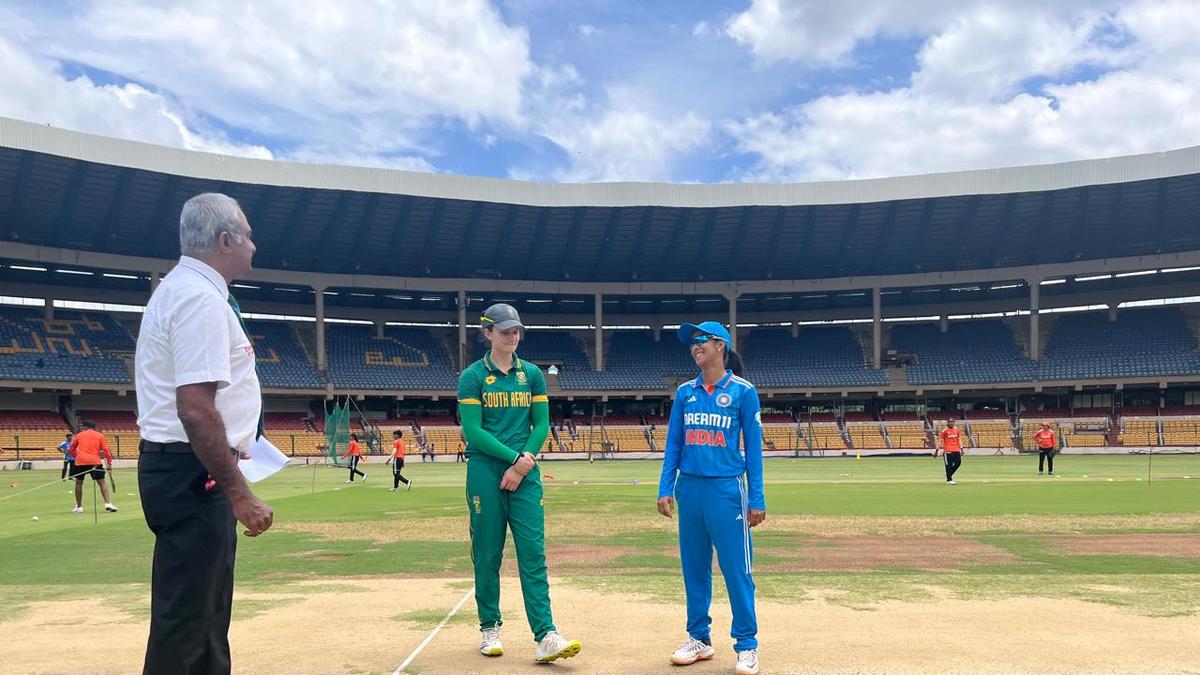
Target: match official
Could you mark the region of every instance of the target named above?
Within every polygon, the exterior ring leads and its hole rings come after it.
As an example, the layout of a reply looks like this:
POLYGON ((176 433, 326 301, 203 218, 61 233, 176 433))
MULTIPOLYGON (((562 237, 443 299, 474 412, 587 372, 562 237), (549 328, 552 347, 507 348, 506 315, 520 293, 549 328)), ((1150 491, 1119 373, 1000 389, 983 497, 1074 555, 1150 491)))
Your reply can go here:
POLYGON ((238 456, 261 434, 261 396, 252 343, 244 330, 239 306, 227 288, 233 280, 248 276, 255 251, 249 223, 235 199, 210 192, 193 197, 182 208, 179 233, 182 255, 176 267, 162 280, 145 309, 137 344, 135 364, 141 447, 138 470, 142 504, 147 524, 155 536, 152 579, 151 621, 143 674, 230 674, 231 667, 228 633, 231 614, 238 520, 246 527, 246 536, 257 536, 272 527, 273 511, 253 494, 237 467, 238 456))

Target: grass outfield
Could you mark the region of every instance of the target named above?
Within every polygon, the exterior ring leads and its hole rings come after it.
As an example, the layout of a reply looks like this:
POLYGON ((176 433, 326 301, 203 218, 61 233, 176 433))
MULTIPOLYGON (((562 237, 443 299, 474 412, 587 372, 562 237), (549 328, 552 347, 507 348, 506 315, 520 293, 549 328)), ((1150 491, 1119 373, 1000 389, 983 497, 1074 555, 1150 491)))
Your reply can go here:
MULTIPOLYGON (((1059 456, 1060 477, 1037 477, 1035 457, 967 456, 955 487, 942 483, 940 458, 774 459, 766 461, 768 521, 755 531, 756 579, 763 599, 802 603, 817 597, 860 610, 893 599, 920 601, 949 594, 958 598, 1067 597, 1119 606, 1146 616, 1193 615, 1200 609, 1200 455, 1155 456, 1149 483, 1146 456, 1059 456)), ((239 539, 238 590, 277 589, 301 581, 380 577, 461 578, 470 576, 462 463, 410 464, 405 473, 416 480, 414 491, 391 493, 389 470, 376 460, 365 466, 372 479, 364 485, 346 486, 342 470, 291 466, 256 489, 276 511, 276 527, 260 539, 239 539)), ((84 515, 73 515, 69 484, 56 482, 58 471, 0 472, 0 622, 21 616, 33 602, 78 596, 81 590, 136 616, 145 616, 152 544, 136 495, 136 471, 118 470, 117 514, 101 513, 93 523, 91 480, 86 485, 84 515)), ((681 596, 673 523, 654 513, 658 461, 546 462, 547 541, 552 576, 590 590, 631 593, 678 602, 681 596)), ((235 617, 271 611, 271 600, 238 603, 235 617)), ((439 613, 423 611, 396 619, 435 623, 439 613)))

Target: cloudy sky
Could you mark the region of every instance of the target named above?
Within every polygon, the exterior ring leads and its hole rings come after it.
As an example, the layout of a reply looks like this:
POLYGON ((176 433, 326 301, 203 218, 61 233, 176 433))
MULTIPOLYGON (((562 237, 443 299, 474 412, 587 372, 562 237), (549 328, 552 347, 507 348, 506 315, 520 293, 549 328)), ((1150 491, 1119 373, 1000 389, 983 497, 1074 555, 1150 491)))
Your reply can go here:
POLYGON ((1200 5, 1199 0, 847 0, 690 0, 686 2, 579 0, 261 0, 257 2, 88 0, 51 2, 0 2, 0 115, 83 131, 205 151, 284 160, 373 166, 558 182, 648 180, 686 182, 805 181, 871 177, 1049 162, 1163 150, 1200 144, 1200 5))

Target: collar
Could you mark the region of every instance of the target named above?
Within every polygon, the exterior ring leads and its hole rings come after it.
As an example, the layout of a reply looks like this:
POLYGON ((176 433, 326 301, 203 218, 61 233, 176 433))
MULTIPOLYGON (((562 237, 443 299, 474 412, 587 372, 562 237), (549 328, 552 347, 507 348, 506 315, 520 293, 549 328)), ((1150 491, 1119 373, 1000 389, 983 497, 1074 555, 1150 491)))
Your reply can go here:
POLYGON ((206 263, 198 259, 187 256, 181 256, 178 265, 193 270, 201 275, 226 297, 229 295, 229 290, 228 285, 225 280, 216 270, 206 263))
MULTIPOLYGON (((727 369, 725 376, 716 382, 715 386, 722 389, 727 387, 733 376, 732 371, 727 369)), ((694 388, 703 388, 703 375, 701 374, 692 383, 694 388)))
MULTIPOLYGON (((490 371, 502 375, 504 374, 494 363, 490 357, 490 349, 484 355, 483 359, 485 367, 490 371)), ((524 364, 514 352, 513 359, 513 370, 524 371, 524 364)))

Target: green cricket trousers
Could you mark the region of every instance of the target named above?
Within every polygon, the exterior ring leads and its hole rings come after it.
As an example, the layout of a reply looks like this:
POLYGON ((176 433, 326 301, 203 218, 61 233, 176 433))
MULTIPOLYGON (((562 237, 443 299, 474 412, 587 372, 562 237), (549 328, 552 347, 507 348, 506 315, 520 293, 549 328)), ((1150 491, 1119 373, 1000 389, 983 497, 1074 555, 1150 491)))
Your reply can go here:
POLYGON ((520 581, 526 613, 535 641, 540 641, 547 632, 556 630, 552 619, 545 552, 543 492, 540 469, 536 466, 522 481, 517 489, 511 492, 500 489, 500 480, 510 465, 489 456, 476 453, 470 456, 467 465, 466 495, 470 518, 471 552, 475 577, 475 594, 481 629, 501 625, 499 574, 504 550, 507 529, 511 528, 516 551, 520 581))

